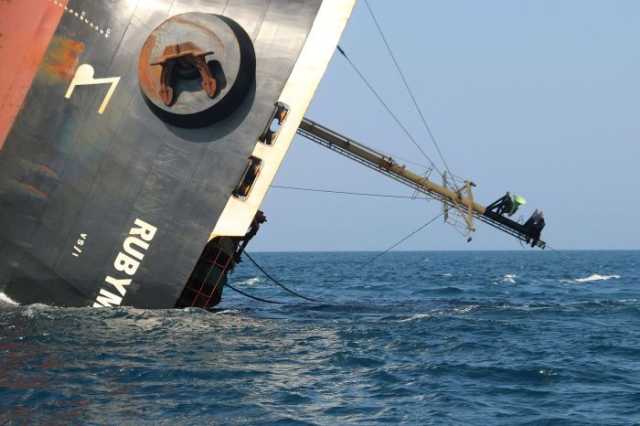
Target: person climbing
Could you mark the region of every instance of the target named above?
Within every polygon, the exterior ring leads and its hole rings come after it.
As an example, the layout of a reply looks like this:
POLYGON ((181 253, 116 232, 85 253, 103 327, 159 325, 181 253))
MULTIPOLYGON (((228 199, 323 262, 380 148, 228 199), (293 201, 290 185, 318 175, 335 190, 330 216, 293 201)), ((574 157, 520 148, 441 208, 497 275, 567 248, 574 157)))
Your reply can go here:
POLYGON ((526 204, 526 199, 520 195, 512 194, 507 191, 506 195, 496 201, 487 207, 487 210, 494 210, 497 214, 501 215, 505 215, 512 216, 517 212, 520 207, 526 204))
POLYGON ((531 243, 531 247, 535 247, 540 239, 542 231, 546 225, 543 212, 540 210, 536 209, 530 218, 525 222, 524 227, 527 233, 527 243, 531 243))
POLYGON ((234 256, 235 263, 240 263, 242 254, 251 240, 256 235, 259 230, 261 224, 262 224, 268 221, 264 213, 260 210, 258 210, 251 224, 247 233, 243 238, 234 256))

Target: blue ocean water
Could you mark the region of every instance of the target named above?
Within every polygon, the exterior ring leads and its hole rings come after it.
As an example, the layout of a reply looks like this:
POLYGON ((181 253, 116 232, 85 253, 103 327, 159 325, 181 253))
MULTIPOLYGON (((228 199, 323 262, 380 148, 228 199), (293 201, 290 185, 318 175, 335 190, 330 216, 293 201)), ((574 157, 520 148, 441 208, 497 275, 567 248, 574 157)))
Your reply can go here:
POLYGON ((253 255, 269 272, 286 284, 323 302, 309 303, 290 297, 270 284, 245 260, 231 277, 232 284, 256 296, 288 302, 283 305, 269 305, 249 300, 227 289, 221 310, 212 313, 200 310, 68 309, 40 306, 0 306, 0 424, 102 424, 341 425, 358 424, 625 425, 640 424, 640 252, 422 252, 392 253, 367 266, 372 253, 281 253, 253 255))

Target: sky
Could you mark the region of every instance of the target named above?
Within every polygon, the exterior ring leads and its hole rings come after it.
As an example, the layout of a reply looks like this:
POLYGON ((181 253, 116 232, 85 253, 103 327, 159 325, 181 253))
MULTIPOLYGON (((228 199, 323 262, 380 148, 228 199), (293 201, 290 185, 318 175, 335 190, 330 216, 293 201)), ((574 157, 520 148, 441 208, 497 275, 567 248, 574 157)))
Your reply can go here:
MULTIPOLYGON (((520 213, 524 219, 537 207, 544 211, 547 224, 543 236, 554 249, 640 249, 640 231, 636 225, 640 209, 639 180, 640 132, 640 2, 615 0, 446 0, 369 0, 453 173, 476 182, 475 198, 486 205, 510 191, 523 195, 529 202, 520 213)), ((253 251, 383 251, 439 213, 442 208, 435 202, 354 197, 271 189, 262 207, 269 220, 252 243, 253 251)), ((339 53, 335 55, 306 116, 358 141, 399 158, 428 164, 339 53)), ((411 189, 297 136, 274 184, 346 191, 410 195, 411 189)), ((425 132, 364 3, 360 0, 340 44, 432 158, 438 160, 437 152, 425 132)), ((439 221, 399 246, 397 250, 524 250, 516 240, 480 223, 471 244, 449 226, 439 221)), ((408 163, 409 168, 422 173, 426 169, 408 163)))

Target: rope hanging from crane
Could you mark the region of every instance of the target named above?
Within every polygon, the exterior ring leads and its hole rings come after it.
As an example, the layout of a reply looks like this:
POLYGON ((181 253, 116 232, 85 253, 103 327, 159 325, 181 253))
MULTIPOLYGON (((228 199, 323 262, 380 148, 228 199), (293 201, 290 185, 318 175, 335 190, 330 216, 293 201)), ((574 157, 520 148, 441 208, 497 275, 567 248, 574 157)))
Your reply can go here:
MULTIPOLYGON (((363 266, 367 267, 383 256, 387 254, 397 247, 428 227, 441 217, 444 213, 441 213, 396 243, 366 262, 363 266)), ((312 302, 321 303, 320 300, 307 297, 287 287, 274 278, 267 272, 254 260, 252 256, 245 251, 243 253, 253 264, 260 271, 270 280, 275 284, 290 294, 301 299, 312 302)), ((269 304, 284 305, 284 302, 276 301, 255 296, 241 290, 226 282, 225 286, 230 288, 233 291, 243 296, 256 301, 269 304)))
POLYGON ((385 255, 420 232, 428 227, 435 222, 444 215, 444 213, 440 213, 429 221, 407 235, 384 251, 376 255, 366 262, 365 262, 363 266, 367 266, 373 263, 380 258, 385 255))

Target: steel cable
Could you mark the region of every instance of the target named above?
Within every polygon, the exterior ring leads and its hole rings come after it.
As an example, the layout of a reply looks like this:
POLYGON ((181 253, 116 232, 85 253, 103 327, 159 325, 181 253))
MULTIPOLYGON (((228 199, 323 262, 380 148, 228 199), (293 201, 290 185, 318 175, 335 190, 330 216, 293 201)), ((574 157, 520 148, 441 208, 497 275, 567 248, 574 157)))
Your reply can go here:
POLYGON ((440 213, 432 219, 414 231, 409 234, 393 245, 384 251, 371 258, 371 259, 364 263, 364 266, 367 266, 371 264, 381 257, 385 255, 394 249, 432 224, 437 220, 444 215, 444 213, 440 213))
POLYGON ((450 169, 446 160, 440 148, 439 144, 432 131, 431 127, 428 123, 422 109, 419 105, 415 96, 401 67, 375 14, 368 0, 365 0, 365 4, 386 47, 387 51, 393 62, 397 71, 400 76, 409 95, 427 133, 434 145, 446 169, 450 175, 454 176, 450 169))
POLYGON ((294 296, 310 302, 320 302, 319 300, 307 297, 295 291, 290 289, 280 282, 274 278, 259 265, 253 258, 250 254, 245 251, 243 253, 254 265, 260 271, 270 280, 279 287, 288 293, 294 296))
POLYGON ((249 294, 243 291, 236 288, 230 284, 227 283, 225 286, 238 293, 241 295, 251 299, 257 301, 270 304, 274 304, 283 305, 284 303, 282 302, 265 299, 255 296, 249 294))
POLYGON ((342 195, 350 195, 363 197, 384 198, 397 199, 418 200, 427 200, 427 197, 419 197, 399 195, 389 194, 366 193, 356 192, 341 191, 320 189, 312 188, 308 188, 292 186, 278 185, 272 185, 271 188, 278 189, 323 193, 342 195))
POLYGON ((417 148, 434 169, 440 174, 443 174, 438 167, 415 139, 407 128, 375 89, 369 81, 350 58, 341 46, 337 46, 337 48, 340 53, 347 61, 356 73, 393 119, 409 139, 417 148))

